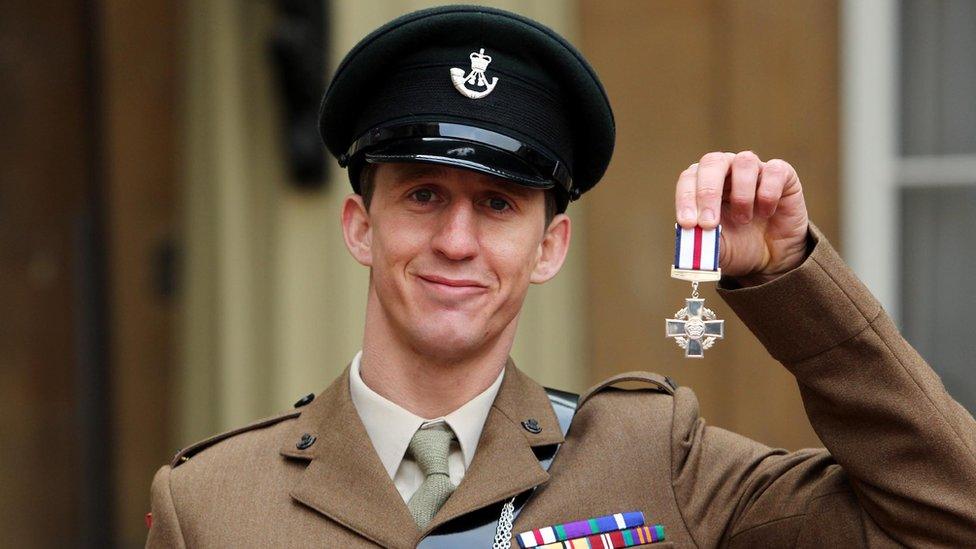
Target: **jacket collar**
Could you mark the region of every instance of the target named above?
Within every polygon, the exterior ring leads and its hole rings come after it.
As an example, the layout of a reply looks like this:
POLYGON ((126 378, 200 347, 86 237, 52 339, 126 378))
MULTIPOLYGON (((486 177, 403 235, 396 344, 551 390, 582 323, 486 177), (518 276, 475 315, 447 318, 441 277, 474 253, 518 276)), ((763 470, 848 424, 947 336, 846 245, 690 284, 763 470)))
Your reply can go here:
POLYGON ((411 440, 418 429, 431 421, 443 420, 455 434, 462 456, 465 469, 470 467, 487 417, 504 377, 504 371, 500 372, 488 388, 455 410, 438 418, 425 419, 412 413, 377 393, 365 384, 360 375, 360 363, 362 351, 353 360, 349 370, 350 393, 355 408, 389 476, 393 478, 406 454, 411 440))
POLYGON ((290 492, 294 499, 383 546, 396 547, 412 547, 427 533, 443 524, 470 512, 506 499, 546 482, 550 476, 540 466, 533 448, 563 442, 563 436, 544 389, 524 374, 509 359, 501 387, 485 422, 476 453, 461 483, 424 532, 420 532, 375 451, 350 397, 348 368, 301 413, 280 450, 281 455, 288 458, 309 461, 306 469, 290 492), (315 443, 301 450, 297 445, 305 434, 316 437, 315 443), (529 430, 522 423, 532 426, 531 419, 541 428, 529 430))
POLYGON ((533 448, 561 443, 564 439, 554 412, 543 387, 516 368, 513 362, 509 359, 502 385, 486 421, 473 462, 458 487, 433 519, 424 534, 428 533, 442 525, 463 515, 492 504, 505 500, 548 481, 549 475, 541 466, 533 448), (539 429, 529 430, 522 424, 534 419, 539 429))

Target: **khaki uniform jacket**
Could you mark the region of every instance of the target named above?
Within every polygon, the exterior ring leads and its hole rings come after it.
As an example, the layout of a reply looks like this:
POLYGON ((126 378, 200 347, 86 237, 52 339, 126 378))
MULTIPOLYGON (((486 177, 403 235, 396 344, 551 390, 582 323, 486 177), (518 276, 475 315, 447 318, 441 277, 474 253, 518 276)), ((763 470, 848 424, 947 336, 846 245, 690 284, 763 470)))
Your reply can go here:
POLYGON ((510 363, 483 430, 478 449, 464 479, 425 531, 419 531, 380 461, 350 400, 348 370, 309 405, 190 447, 156 474, 152 487, 152 524, 148 547, 413 547, 433 528, 538 486, 516 521, 513 533, 632 509, 643 511, 649 524, 663 523, 667 540, 656 547, 976 547, 976 421, 945 392, 938 377, 902 338, 884 311, 814 228, 811 232, 811 254, 801 266, 773 282, 757 287, 722 291, 723 297, 768 349, 795 375, 811 422, 827 448, 785 452, 704 423, 692 390, 672 387, 656 374, 638 373, 622 376, 645 380, 646 390, 622 390, 609 387, 614 378, 585 394, 565 442, 543 389, 510 363), (564 442, 548 473, 541 468, 532 448, 564 442), (520 426, 526 418, 535 418, 543 429, 535 435, 520 426), (305 433, 317 438, 306 450, 297 446, 305 433))

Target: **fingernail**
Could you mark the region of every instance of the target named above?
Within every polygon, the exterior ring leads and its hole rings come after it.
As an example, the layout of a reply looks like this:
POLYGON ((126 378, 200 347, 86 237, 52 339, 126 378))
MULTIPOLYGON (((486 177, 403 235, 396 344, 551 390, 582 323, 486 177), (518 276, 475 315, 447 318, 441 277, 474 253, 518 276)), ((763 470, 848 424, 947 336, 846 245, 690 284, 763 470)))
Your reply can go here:
POLYGON ((693 221, 695 218, 695 211, 690 208, 685 208, 681 210, 680 217, 681 221, 693 221))
POLYGON ((712 209, 707 208, 702 210, 701 217, 702 222, 710 223, 715 220, 715 215, 712 209))

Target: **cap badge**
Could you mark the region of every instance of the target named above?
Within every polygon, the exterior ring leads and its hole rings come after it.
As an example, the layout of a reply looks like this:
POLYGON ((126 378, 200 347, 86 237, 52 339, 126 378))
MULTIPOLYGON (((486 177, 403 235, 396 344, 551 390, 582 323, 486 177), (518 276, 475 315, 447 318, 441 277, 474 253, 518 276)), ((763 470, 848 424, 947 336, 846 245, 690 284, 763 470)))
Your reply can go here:
POLYGON ((469 56, 471 63, 471 71, 466 76, 463 69, 455 68, 450 68, 451 79, 456 90, 466 97, 473 99, 479 99, 484 97, 491 93, 498 81, 498 77, 492 77, 491 82, 488 82, 485 73, 488 65, 492 60, 491 56, 484 55, 484 48, 481 48, 479 52, 472 52, 469 56), (476 89, 468 88, 469 84, 476 89))

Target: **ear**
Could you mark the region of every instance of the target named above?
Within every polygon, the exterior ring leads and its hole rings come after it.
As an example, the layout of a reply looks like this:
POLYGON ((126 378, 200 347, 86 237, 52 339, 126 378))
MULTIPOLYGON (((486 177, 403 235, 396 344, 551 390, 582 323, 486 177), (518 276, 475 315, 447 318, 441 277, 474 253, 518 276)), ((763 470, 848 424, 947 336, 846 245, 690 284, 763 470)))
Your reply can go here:
POLYGON ((568 251, 571 235, 571 219, 565 214, 557 214, 546 229, 539 251, 539 256, 530 278, 531 283, 538 284, 546 282, 554 277, 560 270, 565 260, 568 251))
POLYGON ((342 208, 341 219, 345 244, 348 250, 355 260, 366 267, 372 267, 371 238, 371 227, 369 214, 360 195, 354 193, 345 197, 342 208))

